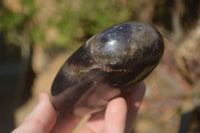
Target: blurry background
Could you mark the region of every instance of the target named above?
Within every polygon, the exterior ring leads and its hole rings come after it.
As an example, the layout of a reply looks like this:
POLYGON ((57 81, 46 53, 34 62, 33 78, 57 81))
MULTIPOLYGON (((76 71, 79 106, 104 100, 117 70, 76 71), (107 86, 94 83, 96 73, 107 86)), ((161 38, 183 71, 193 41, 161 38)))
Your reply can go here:
POLYGON ((49 91, 53 80, 57 72, 69 55, 81 45, 90 37, 103 29, 116 24, 129 21, 139 21, 153 24, 163 35, 165 42, 165 53, 160 64, 152 74, 145 80, 147 87, 147 91, 134 127, 135 133, 186 133, 200 133, 200 31, 200 0, 99 0, 8 0, 1 0, 0 3, 0 106, 0 133, 7 133, 22 122, 24 118, 33 108, 36 104, 39 93, 43 91, 49 91))

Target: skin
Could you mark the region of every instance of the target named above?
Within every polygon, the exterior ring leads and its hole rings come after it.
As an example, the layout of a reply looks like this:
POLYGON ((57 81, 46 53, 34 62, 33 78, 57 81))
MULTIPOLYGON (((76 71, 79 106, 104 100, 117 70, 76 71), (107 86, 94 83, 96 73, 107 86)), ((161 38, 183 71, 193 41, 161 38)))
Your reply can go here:
MULTIPOLYGON (((105 110, 97 113, 93 114, 80 130, 79 133, 131 133, 131 128, 133 124, 137 114, 137 112, 142 101, 145 91, 145 86, 143 82, 133 88, 131 92, 124 94, 124 97, 119 97, 114 99, 109 102, 105 110)), ((49 93, 41 93, 39 97, 39 102, 30 114, 26 117, 24 121, 19 127, 12 131, 12 133, 51 133, 71 133, 81 120, 82 118, 74 116, 70 114, 66 114, 65 116, 57 115, 57 114, 51 103, 49 93)))

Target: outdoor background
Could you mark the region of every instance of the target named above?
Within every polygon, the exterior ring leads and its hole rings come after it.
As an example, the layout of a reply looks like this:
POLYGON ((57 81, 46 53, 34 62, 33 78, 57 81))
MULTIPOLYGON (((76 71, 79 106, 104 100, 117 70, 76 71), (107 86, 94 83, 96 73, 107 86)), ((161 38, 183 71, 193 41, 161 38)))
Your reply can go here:
POLYGON ((101 0, 1 0, 0 3, 0 106, 0 133, 8 133, 22 122, 24 118, 33 108, 36 105, 39 93, 43 91, 50 91, 52 82, 57 72, 67 58, 90 37, 95 34, 110 26, 129 21, 138 21, 152 24, 160 31, 164 38, 165 44, 165 53, 160 64, 146 80, 147 91, 136 121, 133 127, 136 133, 200 133, 200 35, 200 0, 101 0))

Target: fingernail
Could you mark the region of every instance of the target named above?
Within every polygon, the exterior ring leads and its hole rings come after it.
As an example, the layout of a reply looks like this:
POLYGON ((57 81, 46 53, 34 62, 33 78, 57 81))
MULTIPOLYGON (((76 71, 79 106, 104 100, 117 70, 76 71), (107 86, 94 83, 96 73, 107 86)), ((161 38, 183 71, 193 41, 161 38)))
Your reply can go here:
POLYGON ((139 108, 141 103, 139 102, 135 102, 135 104, 134 104, 136 108, 139 108))

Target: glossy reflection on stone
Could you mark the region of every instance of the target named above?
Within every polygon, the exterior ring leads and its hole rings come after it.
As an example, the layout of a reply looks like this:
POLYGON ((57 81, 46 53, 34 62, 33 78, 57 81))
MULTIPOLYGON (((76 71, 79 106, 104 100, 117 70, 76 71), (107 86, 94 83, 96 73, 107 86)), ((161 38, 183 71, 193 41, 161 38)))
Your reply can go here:
POLYGON ((120 95, 124 92, 129 91, 130 86, 132 86, 141 81, 154 69, 159 62, 163 54, 164 48, 164 43, 162 37, 158 31, 152 26, 148 24, 129 22, 131 23, 125 23, 113 26, 97 34, 92 37, 76 51, 72 54, 70 58, 66 61, 58 73, 53 83, 51 91, 52 95, 52 102, 54 106, 60 113, 64 113, 68 112, 72 113, 76 115, 82 116, 88 113, 93 113, 100 110, 104 108, 110 100, 120 95))

